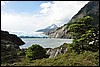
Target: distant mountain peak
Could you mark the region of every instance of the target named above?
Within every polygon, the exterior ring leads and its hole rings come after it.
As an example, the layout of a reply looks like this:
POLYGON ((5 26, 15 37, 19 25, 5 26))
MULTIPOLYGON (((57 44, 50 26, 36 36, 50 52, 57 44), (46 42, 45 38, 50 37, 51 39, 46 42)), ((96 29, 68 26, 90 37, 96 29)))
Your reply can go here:
POLYGON ((49 26, 46 28, 44 29, 50 29, 57 28, 59 27, 55 24, 51 24, 53 25, 49 26))
POLYGON ((59 27, 55 24, 53 24, 43 29, 38 30, 35 32, 48 32, 53 31, 59 27))

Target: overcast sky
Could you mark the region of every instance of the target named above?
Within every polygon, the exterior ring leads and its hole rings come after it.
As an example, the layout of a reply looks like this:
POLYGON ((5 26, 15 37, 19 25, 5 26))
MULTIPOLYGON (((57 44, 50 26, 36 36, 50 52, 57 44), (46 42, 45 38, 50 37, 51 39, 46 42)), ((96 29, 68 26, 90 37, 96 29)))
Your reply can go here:
POLYGON ((49 26, 54 23, 55 24, 59 26, 60 26, 68 22, 72 17, 73 16, 86 4, 90 1, 1 1, 1 28, 2 30, 11 31, 17 31, 32 32, 46 27, 49 26))

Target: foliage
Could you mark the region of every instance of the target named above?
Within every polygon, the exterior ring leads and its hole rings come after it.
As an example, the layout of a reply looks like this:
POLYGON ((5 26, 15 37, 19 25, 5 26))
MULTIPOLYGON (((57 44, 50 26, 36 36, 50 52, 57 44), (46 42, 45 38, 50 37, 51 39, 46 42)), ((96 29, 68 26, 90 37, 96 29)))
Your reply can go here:
POLYGON ((97 27, 93 27, 91 24, 91 23, 93 20, 93 18, 89 16, 87 16, 78 20, 73 24, 70 25, 68 29, 70 35, 71 34, 72 35, 74 40, 73 41, 73 46, 72 46, 75 51, 79 53, 84 52, 84 50, 85 50, 89 51, 87 50, 92 51, 97 51, 99 48, 99 42, 98 44, 99 40, 99 31, 97 27), (91 44, 89 43, 94 42, 91 44))
POLYGON ((26 58, 31 59, 29 60, 40 59, 46 56, 46 52, 44 48, 42 46, 35 44, 36 45, 31 45, 33 46, 29 47, 26 53, 26 58))
MULTIPOLYGON (((29 60, 24 57, 19 59, 21 59, 21 61, 12 63, 2 63, 1 66, 99 66, 99 50, 96 52, 88 51, 84 51, 84 53, 80 54, 75 53, 72 49, 70 52, 70 47, 72 44, 63 43, 65 44, 61 45, 63 47, 68 47, 68 51, 64 54, 62 54, 52 58, 45 58, 33 60, 29 60)), ((33 44, 31 47, 34 46, 33 44)))
POLYGON ((24 50, 20 49, 18 49, 17 52, 18 55, 21 56, 25 56, 26 54, 24 50))
POLYGON ((60 55, 56 57, 50 58, 46 58, 34 60, 30 61, 24 58, 23 58, 21 62, 17 62, 13 64, 1 64, 1 66, 99 66, 99 51, 97 52, 86 51, 82 54, 77 54, 74 52, 68 52, 65 54, 60 55))

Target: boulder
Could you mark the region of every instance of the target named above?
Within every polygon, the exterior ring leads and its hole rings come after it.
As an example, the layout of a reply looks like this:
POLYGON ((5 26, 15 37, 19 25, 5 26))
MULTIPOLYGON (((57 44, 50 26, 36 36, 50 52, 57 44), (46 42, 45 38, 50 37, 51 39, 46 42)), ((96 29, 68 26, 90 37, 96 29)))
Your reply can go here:
POLYGON ((55 57, 61 54, 65 54, 67 51, 67 46, 66 48, 62 47, 60 48, 55 48, 53 49, 51 48, 47 50, 46 54, 49 55, 49 58, 54 57, 55 57))

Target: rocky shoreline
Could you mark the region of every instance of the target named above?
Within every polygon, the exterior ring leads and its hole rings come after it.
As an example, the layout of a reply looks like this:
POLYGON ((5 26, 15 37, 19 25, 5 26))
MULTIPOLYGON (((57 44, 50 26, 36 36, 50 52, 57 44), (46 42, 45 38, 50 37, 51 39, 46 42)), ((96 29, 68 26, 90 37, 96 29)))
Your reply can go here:
MULTIPOLYGON (((26 54, 27 49, 20 49, 20 47, 18 46, 25 44, 20 38, 13 34, 8 34, 10 33, 6 31, 2 31, 1 29, 1 62, 13 63, 14 62, 19 61, 20 56, 21 57, 25 57, 21 55, 22 56, 18 55, 18 50, 19 50, 26 54)), ((50 58, 55 57, 61 54, 65 54, 67 50, 67 47, 61 45, 60 47, 52 48, 45 48, 46 52, 47 58, 50 58)))
MULTIPOLYGON (((64 44, 58 47, 52 48, 45 48, 46 52, 46 56, 47 54, 49 59, 50 58, 55 57, 59 55, 64 54, 67 52, 68 48, 67 46, 68 46, 65 42, 64 44)), ((24 51, 26 54, 27 48, 22 48, 21 51, 24 51)))

